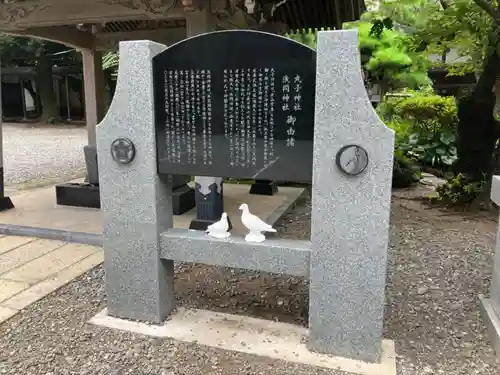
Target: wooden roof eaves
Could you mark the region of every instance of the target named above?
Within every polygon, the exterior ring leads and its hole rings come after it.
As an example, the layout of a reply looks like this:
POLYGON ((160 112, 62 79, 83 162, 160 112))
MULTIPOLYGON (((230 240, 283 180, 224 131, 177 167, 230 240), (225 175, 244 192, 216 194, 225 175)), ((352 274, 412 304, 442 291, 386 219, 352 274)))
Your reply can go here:
POLYGON ((168 20, 185 19, 185 10, 177 5, 182 4, 180 0, 170 0, 175 7, 170 8, 166 5, 161 8, 156 7, 152 10, 147 1, 129 0, 125 1, 113 0, 26 0, 21 2, 0 4, 0 31, 19 30, 35 27, 61 26, 73 24, 93 23, 98 24, 109 22, 123 21, 164 19, 168 20))

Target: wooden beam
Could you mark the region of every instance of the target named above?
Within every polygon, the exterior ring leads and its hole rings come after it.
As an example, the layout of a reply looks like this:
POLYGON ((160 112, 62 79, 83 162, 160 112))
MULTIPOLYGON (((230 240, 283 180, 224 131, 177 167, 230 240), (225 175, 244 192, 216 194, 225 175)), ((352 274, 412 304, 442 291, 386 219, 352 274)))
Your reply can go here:
POLYGON ((101 23, 117 21, 148 19, 163 19, 172 20, 185 18, 185 12, 181 2, 173 0, 165 0, 162 4, 155 0, 131 0, 127 1, 115 0, 28 0, 22 2, 0 4, 0 31, 30 28, 85 23, 101 23))
POLYGON ((149 40, 168 45, 176 43, 186 38, 186 28, 171 28, 165 29, 146 30, 142 30, 130 32, 104 33, 100 33, 96 34, 96 47, 101 50, 115 49, 119 41, 136 40, 149 40))
POLYGON ((61 43, 76 49, 90 49, 94 48, 96 40, 94 36, 89 33, 79 30, 73 26, 53 26, 51 27, 42 27, 28 28, 23 30, 9 31, 8 34, 19 36, 33 37, 48 40, 59 43, 61 43))

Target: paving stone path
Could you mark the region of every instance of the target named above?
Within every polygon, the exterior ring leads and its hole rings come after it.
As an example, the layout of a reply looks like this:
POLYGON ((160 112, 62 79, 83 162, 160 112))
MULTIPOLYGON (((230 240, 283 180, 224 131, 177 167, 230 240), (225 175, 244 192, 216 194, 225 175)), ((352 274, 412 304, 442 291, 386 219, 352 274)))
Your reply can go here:
POLYGON ((9 236, 0 236, 0 322, 6 320, 27 306, 59 288, 103 261, 103 253, 99 247, 77 244, 70 244, 65 242, 27 237, 9 236))

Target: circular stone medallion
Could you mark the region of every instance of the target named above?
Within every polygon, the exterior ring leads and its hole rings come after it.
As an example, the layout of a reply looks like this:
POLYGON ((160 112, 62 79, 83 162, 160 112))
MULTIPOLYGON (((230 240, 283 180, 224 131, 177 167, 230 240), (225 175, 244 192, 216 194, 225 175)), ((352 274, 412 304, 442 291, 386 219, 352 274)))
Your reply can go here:
POLYGON ((126 138, 117 138, 112 142, 110 150, 113 160, 121 164, 128 164, 134 159, 135 155, 135 147, 132 141, 126 138))
POLYGON ((338 151, 336 158, 336 163, 338 168, 344 173, 348 175, 355 176, 360 174, 367 168, 369 161, 369 157, 367 151, 361 146, 352 144, 344 146, 338 151))

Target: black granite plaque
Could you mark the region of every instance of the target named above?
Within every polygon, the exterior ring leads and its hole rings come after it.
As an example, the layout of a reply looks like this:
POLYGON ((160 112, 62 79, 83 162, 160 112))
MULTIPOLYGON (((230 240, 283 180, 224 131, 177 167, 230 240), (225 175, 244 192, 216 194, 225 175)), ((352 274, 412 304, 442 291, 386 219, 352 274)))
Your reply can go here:
POLYGON ((209 33, 187 39, 170 47, 154 58, 153 67, 155 102, 155 116, 159 173, 293 181, 310 182, 312 177, 312 168, 316 51, 289 39, 272 34, 246 30, 235 30, 209 33))

